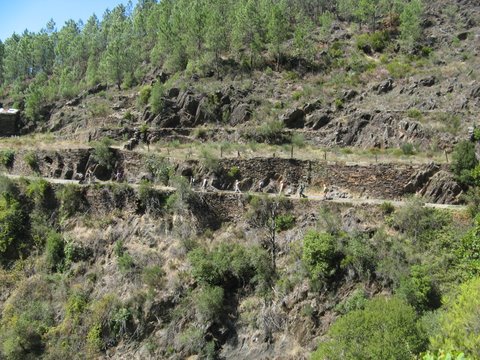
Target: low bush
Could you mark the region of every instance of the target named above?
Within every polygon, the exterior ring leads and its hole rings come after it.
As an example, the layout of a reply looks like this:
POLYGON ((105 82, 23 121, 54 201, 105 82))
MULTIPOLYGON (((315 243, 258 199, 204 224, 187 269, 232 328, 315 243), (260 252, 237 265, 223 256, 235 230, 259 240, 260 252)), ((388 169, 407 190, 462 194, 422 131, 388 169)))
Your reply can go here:
POLYGON ((139 101, 141 105, 147 105, 149 101, 151 94, 152 90, 152 86, 150 85, 145 85, 140 89, 139 96, 139 101))
POLYGON ((198 321, 202 323, 207 323, 212 321, 216 321, 221 316, 223 308, 224 290, 222 287, 216 286, 206 286, 194 294, 194 303, 195 303, 198 321))
POLYGON ((415 152, 413 144, 409 143, 405 143, 401 145, 401 149, 403 154, 409 156, 414 154, 415 152))
POLYGON ((188 255, 192 268, 191 272, 194 279, 203 284, 211 286, 221 286, 231 288, 238 287, 249 284, 262 287, 271 281, 273 274, 268 253, 263 249, 255 247, 249 249, 237 244, 222 244, 209 252, 203 248, 194 248, 188 255))
POLYGON ((332 262, 335 250, 334 237, 327 233, 320 233, 313 230, 310 230, 305 236, 303 240, 303 251, 302 260, 312 280, 323 280, 332 275, 332 262))
POLYGON ((145 284, 151 288, 156 289, 160 288, 163 284, 165 280, 165 272, 160 265, 154 265, 153 266, 145 267, 142 272, 142 280, 145 284))
POLYGON ((472 175, 471 171, 477 166, 478 162, 475 153, 475 146, 472 142, 468 141, 461 141, 456 145, 452 154, 452 170, 456 176, 459 181, 465 184, 472 184, 472 175))
POLYGON ((98 164, 102 166, 108 170, 113 170, 115 163, 115 158, 114 154, 111 149, 111 147, 113 142, 110 138, 106 137, 99 141, 95 143, 93 147, 93 155, 92 153, 93 158, 98 164))
POLYGON ((38 159, 36 153, 33 151, 28 151, 24 156, 24 160, 25 162, 32 170, 37 171, 38 169, 38 159))
POLYGON ((28 241, 30 237, 30 225, 29 216, 27 210, 21 206, 20 202, 14 198, 9 193, 5 193, 0 196, 0 264, 6 265, 11 261, 16 259, 28 250, 28 241))
POLYGON ((295 219, 293 215, 289 214, 282 214, 275 217, 275 222, 276 230, 279 231, 283 231, 288 230, 294 227, 295 223, 295 219))
POLYGON ((63 270, 64 266, 65 254, 65 242, 62 236, 58 233, 52 230, 47 237, 46 244, 45 252, 46 258, 46 263, 50 270, 55 271, 59 271, 63 270))
POLYGON ((0 164, 4 166, 5 168, 9 169, 13 166, 15 157, 15 151, 6 149, 8 150, 1 150, 0 153, 0 164))
POLYGON ((321 343, 311 358, 313 360, 328 359, 332 360, 339 359, 353 360, 362 359, 410 359, 426 349, 427 340, 417 327, 417 317, 413 308, 402 300, 397 298, 388 299, 380 297, 367 302, 364 309, 351 311, 337 320, 327 332, 327 340, 321 343))
POLYGON ((60 211, 64 217, 68 217, 72 216, 83 208, 83 195, 81 189, 78 185, 72 184, 67 184, 60 189, 57 193, 57 196, 60 201, 60 211))
POLYGON ((368 49, 372 49, 374 51, 378 52, 382 52, 388 45, 390 41, 389 34, 385 31, 377 31, 370 34, 362 34, 356 37, 356 45, 358 49, 368 52, 368 49))
POLYGON ((453 352, 460 351, 464 352, 467 358, 476 359, 480 358, 480 339, 478 336, 478 330, 480 327, 480 318, 477 311, 480 307, 480 278, 475 278, 463 284, 445 299, 445 308, 440 312, 437 331, 432 337, 431 346, 432 350, 442 350, 453 352))

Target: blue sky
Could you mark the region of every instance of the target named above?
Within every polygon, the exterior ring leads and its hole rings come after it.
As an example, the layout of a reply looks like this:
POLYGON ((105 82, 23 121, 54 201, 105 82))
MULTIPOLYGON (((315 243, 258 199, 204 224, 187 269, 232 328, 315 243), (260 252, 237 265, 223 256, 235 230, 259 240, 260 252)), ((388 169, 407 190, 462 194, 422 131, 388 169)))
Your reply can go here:
MULTIPOLYGON (((37 32, 46 25, 51 18, 55 21, 57 30, 61 28, 67 20, 72 19, 76 21, 81 19, 85 22, 94 12, 100 19, 105 10, 113 8, 120 3, 127 4, 128 0, 0 0, 0 11, 1 15, 0 26, 0 40, 4 40, 9 37, 15 32, 21 34, 26 28, 30 31, 37 32)), ((137 0, 132 0, 134 6, 137 0)))

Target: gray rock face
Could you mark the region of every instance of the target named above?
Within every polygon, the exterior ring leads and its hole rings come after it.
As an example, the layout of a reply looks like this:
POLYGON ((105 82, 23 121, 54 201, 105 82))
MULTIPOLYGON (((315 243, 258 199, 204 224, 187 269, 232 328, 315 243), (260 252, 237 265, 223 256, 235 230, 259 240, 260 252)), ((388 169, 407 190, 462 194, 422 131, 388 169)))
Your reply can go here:
POLYGON ((436 81, 436 77, 434 76, 430 76, 419 80, 418 83, 419 85, 427 87, 431 87, 431 86, 435 85, 436 81))
POLYGON ((284 124, 287 128, 294 129, 303 128, 305 124, 305 112, 301 109, 297 108, 285 114, 281 117, 281 119, 284 123, 284 124))
POLYGON ((230 117, 230 123, 233 127, 234 126, 238 125, 247 121, 250 119, 251 115, 250 107, 246 104, 241 104, 237 106, 233 109, 233 110, 230 117))
POLYGON ((313 130, 317 130, 327 125, 332 120, 331 113, 326 111, 317 111, 307 116, 306 119, 305 123, 305 127, 311 128, 313 130))
POLYGON ((384 94, 389 92, 393 90, 393 79, 388 79, 374 86, 373 89, 375 91, 379 94, 384 94))
POLYGON ((461 186, 457 182, 454 177, 454 175, 444 170, 440 170, 429 179, 428 183, 424 186, 420 193, 427 201, 440 204, 460 204, 460 197, 463 193, 461 186))
POLYGON ((440 166, 434 163, 430 163, 426 168, 421 169, 416 173, 413 176, 409 183, 405 186, 404 191, 406 193, 414 193, 420 189, 422 189, 425 184, 429 181, 432 176, 440 170, 440 166))

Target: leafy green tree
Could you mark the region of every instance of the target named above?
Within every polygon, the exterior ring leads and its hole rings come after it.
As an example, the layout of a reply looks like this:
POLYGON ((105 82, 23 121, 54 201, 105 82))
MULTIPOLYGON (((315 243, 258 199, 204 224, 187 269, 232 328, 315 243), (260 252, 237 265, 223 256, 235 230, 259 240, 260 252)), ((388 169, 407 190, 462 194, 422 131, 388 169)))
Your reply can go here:
POLYGON ((100 81, 99 65, 101 57, 104 51, 106 40, 102 34, 100 28, 100 23, 97 17, 93 14, 87 21, 81 33, 82 43, 85 48, 86 64, 85 76, 86 83, 91 86, 94 85, 100 81))
POLYGON ((419 331, 416 322, 416 314, 414 308, 397 298, 391 299, 380 297, 367 302, 363 310, 354 310, 341 317, 332 325, 327 334, 328 340, 319 344, 318 348, 312 356, 311 360, 331 359, 359 360, 366 359, 411 359, 425 349, 427 340, 419 331))
POLYGON ((5 51, 3 42, 0 39, 0 87, 4 85, 4 65, 3 67, 4 61, 5 51))
POLYGON ((401 39, 408 48, 412 48, 420 38, 422 34, 421 19, 423 12, 423 5, 422 0, 410 0, 404 7, 402 12, 400 16, 400 25, 401 39))
POLYGON ((46 256, 46 261, 49 268, 53 271, 60 271, 63 266, 65 256, 65 252, 64 250, 65 246, 65 242, 62 236, 58 233, 54 231, 51 231, 48 236, 46 242, 45 252, 46 256))
POLYGON ((207 12, 205 38, 206 48, 213 54, 217 77, 220 77, 220 56, 222 52, 228 49, 229 43, 228 23, 224 20, 228 18, 228 7, 229 3, 228 0, 211 0, 209 3, 209 11, 207 12))
POLYGON ((323 280, 332 274, 332 261, 334 257, 335 248, 334 245, 334 240, 333 236, 327 233, 320 233, 313 230, 310 230, 305 236, 303 240, 303 249, 302 260, 309 273, 311 280, 323 280))
POLYGON ((452 170, 459 180, 464 183, 471 183, 471 171, 475 168, 478 163, 475 153, 475 146, 472 142, 464 140, 458 143, 455 147, 452 156, 452 170))
POLYGON ((461 272, 465 277, 469 278, 480 275, 480 214, 477 214, 475 218, 474 225, 461 239, 455 252, 458 262, 457 266, 461 269, 461 272))
POLYGON ((479 315, 480 303, 480 278, 475 278, 461 285, 457 293, 447 298, 445 302, 444 309, 440 314, 438 333, 434 335, 431 341, 431 346, 433 350, 438 350, 442 349, 450 352, 460 351, 464 352, 466 356, 474 358, 480 358, 480 319, 479 315))
POLYGON ((282 53, 282 47, 285 41, 289 35, 289 24, 286 18, 287 12, 287 5, 285 1, 280 1, 274 3, 270 5, 270 9, 267 24, 267 36, 273 53, 276 59, 276 69, 278 72, 280 64, 280 60, 282 53))
POLYGON ((103 70, 109 79, 120 89, 122 83, 127 75, 132 73, 135 62, 135 52, 131 46, 133 41, 132 34, 131 20, 126 16, 126 9, 124 5, 120 4, 110 13, 106 21, 107 46, 101 61, 103 70))
POLYGON ((366 23, 370 22, 370 26, 371 30, 375 31, 376 27, 377 21, 380 15, 380 0, 359 0, 357 8, 356 13, 361 22, 366 23))
POLYGON ((314 41, 312 37, 314 30, 315 26, 311 19, 307 15, 303 13, 299 13, 296 18, 296 25, 294 29, 293 39, 294 51, 294 55, 300 58, 301 57, 310 62, 313 60, 315 49, 314 41))
POLYGON ((262 13, 259 10, 260 0, 244 0, 246 1, 236 3, 235 12, 232 29, 232 39, 234 47, 238 53, 244 48, 248 49, 249 63, 250 70, 254 68, 256 58, 262 49, 265 43, 265 27, 263 23, 262 13))
POLYGON ((29 217, 27 211, 22 206, 20 202, 9 193, 5 192, 0 197, 0 262, 2 265, 6 265, 11 261, 15 259, 28 249, 29 231, 29 217))
POLYGON ((404 278, 401 280, 399 289, 395 292, 402 297, 420 313, 429 310, 434 310, 440 306, 440 296, 429 273, 428 274, 429 269, 426 266, 415 265, 410 268, 410 272, 409 276, 404 278))
POLYGON ((223 308, 224 293, 224 289, 222 287, 214 286, 207 286, 202 289, 196 293, 195 299, 195 303, 198 319, 202 323, 206 323, 217 320, 221 316, 223 308))

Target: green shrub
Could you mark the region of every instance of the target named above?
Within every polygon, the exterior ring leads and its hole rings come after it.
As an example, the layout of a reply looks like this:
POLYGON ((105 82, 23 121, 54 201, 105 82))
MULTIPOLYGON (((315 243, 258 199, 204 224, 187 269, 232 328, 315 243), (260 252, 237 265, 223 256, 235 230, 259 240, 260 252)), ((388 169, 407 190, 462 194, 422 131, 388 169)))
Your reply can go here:
POLYGON ((283 214, 275 217, 275 224, 277 231, 283 231, 288 230, 294 227, 295 223, 295 219, 293 215, 289 214, 283 214))
POLYGON ((87 309, 88 301, 88 296, 86 293, 79 291, 74 291, 69 297, 66 303, 65 309, 66 311, 66 315, 70 318, 74 320, 78 320, 79 316, 87 309))
POLYGON ((64 249, 65 255, 65 263, 67 268, 71 263, 74 263, 80 261, 84 261, 92 256, 92 250, 86 247, 76 244, 71 241, 66 241, 64 249))
POLYGON ((150 182, 146 181, 142 181, 138 189, 138 198, 141 208, 141 210, 151 214, 160 214, 163 208, 167 208, 168 204, 164 194, 156 190, 150 182))
POLYGON ((475 278, 461 285, 458 292, 446 298, 444 310, 440 312, 438 333, 433 336, 431 342, 431 346, 432 350, 438 350, 442 349, 449 352, 455 352, 460 351, 464 352, 466 356, 475 359, 480 358, 480 338, 478 335, 480 327, 480 317, 477 315, 480 307, 480 278, 475 278))
POLYGON ((292 99, 296 101, 300 100, 304 94, 303 91, 301 91, 297 90, 292 93, 292 99))
POLYGON ((341 240, 342 243, 341 250, 344 256, 340 263, 340 267, 345 270, 348 270, 346 274, 353 274, 358 278, 367 282, 371 280, 372 276, 375 272, 378 260, 378 256, 376 250, 368 237, 359 235, 352 235, 341 240))
POLYGON ((403 154, 409 156, 414 154, 415 153, 413 144, 409 143, 405 143, 401 145, 401 149, 403 154))
POLYGON ((310 230, 305 236, 303 240, 303 251, 302 260, 309 273, 310 278, 313 280, 323 280, 332 274, 332 262, 335 248, 334 247, 334 240, 333 236, 327 233, 320 233, 313 230, 310 230))
POLYGON ((192 268, 191 272, 194 279, 203 284, 214 286, 227 286, 232 287, 250 284, 262 287, 271 280, 273 274, 268 255, 266 251, 256 247, 249 249, 237 244, 223 244, 209 251, 202 248, 194 248, 188 255, 189 260, 192 268))
POLYGON ((114 248, 114 252, 117 257, 117 263, 121 272, 125 273, 130 271, 134 266, 134 262, 132 257, 131 256, 127 251, 125 251, 124 245, 122 241, 119 240, 115 242, 114 248))
POLYGON ((34 180, 30 181, 26 189, 26 195, 35 202, 34 203, 40 206, 44 204, 47 193, 51 190, 51 186, 49 182, 43 179, 34 180))
POLYGON ((181 333, 179 335, 179 342, 188 354, 197 354, 201 353, 206 344, 203 331, 199 327, 193 326, 189 327, 181 333))
POLYGON ((422 117, 423 116, 421 111, 416 108, 412 108, 407 111, 407 116, 410 118, 420 120, 422 117))
POLYGON ((391 214, 395 211, 395 207, 394 206, 391 202, 387 201, 384 201, 380 206, 381 211, 386 215, 390 215, 391 214))
POLYGON ((386 65, 386 67, 388 71, 391 76, 398 79, 400 78, 404 78, 408 76, 412 73, 412 67, 409 63, 403 62, 399 60, 394 60, 386 65))
POLYGON ((6 149, 8 150, 1 150, 0 153, 0 164, 4 166, 5 168, 9 169, 13 167, 15 156, 15 152, 14 150, 10 150, 6 149))
POLYGON ((45 252, 46 256, 46 263, 50 270, 55 271, 61 271, 63 268, 65 256, 64 248, 65 246, 65 242, 62 236, 58 233, 52 230, 47 237, 46 244, 45 252))
MULTIPOLYGON (((38 299, 34 296, 33 298, 25 299, 19 299, 14 305, 11 305, 12 311, 8 310, 3 313, 2 325, 0 329, 1 351, 2 358, 9 359, 36 359, 40 358, 46 345, 44 341, 43 337, 54 324, 54 316, 51 306, 42 299, 38 299)), ((52 294, 45 294, 46 297, 52 294)))
POLYGON ((358 49, 363 50, 367 49, 368 46, 376 52, 382 52, 386 48, 390 41, 389 34, 385 31, 377 31, 371 34, 362 34, 356 37, 356 45, 358 49))
POLYGON ((478 162, 476 158, 475 151, 475 146, 472 142, 466 141, 461 141, 456 145, 452 154, 452 170, 456 176, 459 181, 465 184, 472 184, 472 175, 471 171, 477 166, 478 162))
POLYGON ((460 268, 463 275, 468 278, 474 277, 480 275, 480 214, 477 214, 475 218, 474 225, 461 239, 460 243, 455 250, 455 254, 458 262, 458 267, 460 268))
POLYGON ((139 96, 139 101, 141 105, 147 105, 149 101, 151 94, 152 90, 152 86, 150 85, 145 85, 140 89, 139 96))
POLYGON ((473 136, 473 140, 478 142, 479 140, 480 142, 480 127, 475 127, 477 128, 474 128, 473 136))
POLYGON ((25 162, 32 170, 37 171, 38 169, 38 159, 36 153, 33 151, 28 151, 24 156, 24 160, 25 162))
POLYGON ((195 293, 194 298, 194 302, 196 306, 197 314, 199 322, 206 323, 217 320, 221 316, 223 308, 224 291, 223 288, 216 286, 208 286, 195 293))
POLYGON ((133 121, 135 118, 133 114, 129 109, 128 111, 124 113, 126 114, 124 114, 123 119, 130 121, 133 121))
POLYGON ((152 111, 154 114, 158 114, 162 111, 163 107, 164 100, 163 98, 164 90, 164 85, 159 81, 157 81, 153 86, 151 90, 151 94, 149 100, 151 107, 152 111))
POLYGON ((433 283, 431 276, 428 272, 429 270, 426 266, 415 265, 410 268, 410 273, 408 277, 401 279, 400 286, 395 292, 408 303, 414 307, 419 313, 429 310, 434 310, 440 306, 440 296, 433 283))
POLYGON ((336 305, 335 309, 339 314, 343 315, 352 311, 359 310, 363 310, 368 301, 364 289, 357 289, 347 298, 336 305))
POLYGON ((86 341, 86 346, 87 354, 91 357, 92 357, 96 354, 101 350, 102 350, 104 343, 102 339, 102 329, 101 324, 97 323, 90 328, 87 334, 86 341))
POLYGON ((204 147, 201 150, 200 156, 200 160, 202 164, 207 170, 212 172, 217 173, 220 171, 221 167, 218 157, 215 156, 208 148, 204 147))
POLYGON ((227 174, 229 178, 234 179, 238 179, 240 175, 240 171, 239 167, 235 166, 232 166, 227 174))
POLYGON ((152 265, 154 266, 145 267, 142 272, 142 281, 147 285, 152 288, 156 288, 154 289, 160 288, 163 284, 165 280, 165 272, 161 267, 157 265, 152 265))
POLYGON ((88 109, 89 115, 95 118, 99 118, 106 117, 110 114, 111 114, 112 110, 108 103, 103 100, 101 101, 94 101, 89 103, 88 105, 88 109))
POLYGON ((100 141, 95 143, 93 147, 93 155, 92 153, 93 158, 98 164, 102 166, 108 170, 113 170, 115 163, 115 158, 114 154, 111 149, 111 147, 113 142, 110 138, 106 137, 100 141))
POLYGON ((149 172, 153 176, 155 181, 159 182, 164 185, 169 185, 169 180, 173 177, 174 173, 174 167, 170 164, 168 160, 162 157, 155 155, 148 155, 145 161, 146 167, 149 172))
POLYGON ((405 206, 399 208, 395 213, 393 219, 393 224, 396 229, 410 237, 415 241, 426 244, 430 242, 436 236, 435 231, 447 225, 451 220, 450 216, 446 213, 431 208, 425 207, 421 199, 415 197, 408 199, 405 206))
POLYGON ((57 193, 57 195, 60 201, 60 210, 62 214, 66 217, 70 217, 79 211, 81 211, 83 206, 83 197, 81 189, 78 185, 72 184, 67 184, 60 189, 57 193))
POLYGON ((30 230, 29 217, 27 212, 21 205, 19 201, 15 199, 8 193, 3 193, 0 197, 0 262, 3 266, 7 264, 12 260, 14 260, 27 251, 28 247, 28 241, 30 234, 30 230))
POLYGON ((366 359, 385 359, 410 360, 417 354, 425 350, 427 340, 424 335, 419 332, 416 322, 416 315, 413 308, 400 299, 377 298, 367 302, 364 309, 351 311, 338 319, 327 332, 327 341, 320 343, 318 348, 311 357, 312 360, 331 359, 359 360, 366 359))

